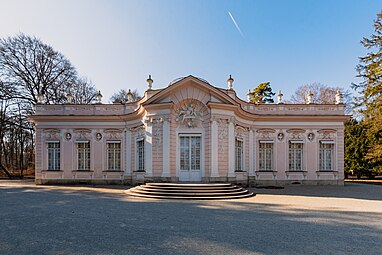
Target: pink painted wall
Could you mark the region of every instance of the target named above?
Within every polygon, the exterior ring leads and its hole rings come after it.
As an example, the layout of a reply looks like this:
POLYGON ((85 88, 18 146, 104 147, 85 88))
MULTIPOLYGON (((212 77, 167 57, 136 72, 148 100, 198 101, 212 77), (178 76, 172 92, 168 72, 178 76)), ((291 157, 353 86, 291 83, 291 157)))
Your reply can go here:
POLYGON ((203 177, 209 177, 211 173, 211 122, 212 118, 218 119, 218 172, 220 177, 227 177, 229 165, 228 120, 233 119, 235 123, 235 134, 237 135, 239 125, 243 129, 240 134, 244 143, 244 170, 249 173, 253 171, 253 177, 258 180, 343 180, 344 148, 343 105, 255 105, 244 102, 235 97, 234 93, 215 88, 191 78, 185 80, 182 86, 172 85, 165 89, 169 92, 160 98, 161 90, 146 95, 141 103, 157 96, 158 100, 151 103, 152 107, 138 107, 138 103, 122 105, 37 105, 35 118, 36 128, 36 179, 121 179, 125 175, 131 175, 136 169, 136 142, 139 137, 143 138, 147 129, 143 120, 148 117, 152 124, 152 172, 154 177, 161 177, 163 172, 163 119, 169 119, 169 145, 170 149, 169 158, 169 170, 172 177, 177 177, 177 132, 187 130, 183 123, 178 120, 179 109, 190 104, 195 105, 202 115, 201 120, 188 130, 198 129, 203 135, 203 177), (125 171, 126 153, 125 148, 130 151, 131 157, 127 159, 130 169, 129 173, 107 173, 107 140, 121 140, 121 170, 125 171), (319 145, 321 140, 333 140, 335 144, 335 173, 318 173, 319 160, 319 145), (258 150, 259 140, 274 140, 274 173, 258 173, 258 150), (303 141, 304 145, 303 169, 307 173, 288 173, 288 141, 297 139, 303 141), (91 173, 85 173, 77 172, 76 146, 75 141, 83 139, 89 140, 91 145, 91 173), (63 172, 46 172, 47 166, 46 143, 48 139, 58 139, 61 143, 61 167, 63 172), (130 143, 126 145, 125 130, 131 130, 130 143), (234 100, 240 107, 239 113, 229 100, 234 100), (69 114, 82 116, 83 120, 71 119, 69 114), (71 133, 73 138, 69 141, 65 140, 65 133, 71 133), (253 140, 249 141, 249 129, 253 130, 253 140), (101 133, 103 137, 99 142, 96 138, 96 133, 101 133), (313 141, 306 138, 310 132, 314 134, 313 141), (87 130, 83 136, 77 131, 82 128, 87 130), (276 135, 283 132, 284 138, 280 141, 276 135), (303 120, 315 115, 314 122, 303 120), (160 104, 172 102, 167 108, 163 108, 160 104), (249 144, 253 144, 253 154, 249 153, 249 144), (120 131, 116 133, 108 132, 112 129, 120 131), (125 117, 135 113, 136 117, 125 117), (249 169, 250 161, 253 165, 253 169, 249 169), (321 115, 319 120, 316 115, 321 115), (274 118, 266 118, 274 115, 274 118))

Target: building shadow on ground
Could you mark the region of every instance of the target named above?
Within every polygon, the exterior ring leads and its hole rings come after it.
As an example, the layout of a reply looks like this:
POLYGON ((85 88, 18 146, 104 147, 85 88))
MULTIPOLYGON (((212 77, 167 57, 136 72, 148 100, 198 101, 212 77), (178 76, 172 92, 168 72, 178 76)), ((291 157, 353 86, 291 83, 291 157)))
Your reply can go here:
POLYGON ((355 183, 345 183, 345 186, 337 186, 327 185, 323 186, 297 185, 299 184, 285 186, 280 189, 279 186, 274 186, 274 188, 271 186, 263 188, 250 188, 251 191, 257 194, 269 194, 282 195, 297 196, 320 197, 345 198, 349 198, 369 200, 375 200, 382 201, 382 185, 375 185, 355 183))

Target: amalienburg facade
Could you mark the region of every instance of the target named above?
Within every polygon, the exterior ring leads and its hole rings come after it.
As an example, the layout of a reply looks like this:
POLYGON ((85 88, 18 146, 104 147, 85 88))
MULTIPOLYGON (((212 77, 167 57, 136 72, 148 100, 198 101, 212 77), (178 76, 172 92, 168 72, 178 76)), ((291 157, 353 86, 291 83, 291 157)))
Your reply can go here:
POLYGON ((54 105, 36 104, 36 115, 31 118, 36 126, 36 183, 99 182, 120 182, 133 184, 153 181, 180 182, 235 182, 245 184, 284 184, 293 183, 318 184, 343 184, 344 156, 344 121, 348 118, 344 114, 344 107, 341 103, 330 105, 302 104, 255 104, 243 101, 237 97, 230 81, 228 89, 214 87, 204 80, 191 76, 174 81, 164 89, 153 90, 151 86, 152 80, 148 78, 149 88, 141 100, 124 104, 106 104, 78 105, 72 104, 54 105))

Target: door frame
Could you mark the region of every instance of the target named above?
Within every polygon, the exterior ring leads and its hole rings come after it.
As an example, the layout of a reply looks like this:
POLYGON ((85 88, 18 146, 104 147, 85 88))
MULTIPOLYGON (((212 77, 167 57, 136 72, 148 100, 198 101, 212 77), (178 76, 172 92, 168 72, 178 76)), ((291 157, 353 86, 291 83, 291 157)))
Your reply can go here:
MULTIPOLYGON (((205 138, 204 129, 202 128, 191 128, 193 129, 185 128, 178 128, 176 131, 176 177, 180 178, 180 140, 179 138, 181 134, 193 136, 193 135, 197 135, 201 137, 200 164, 200 180, 197 181, 201 181, 204 176, 204 162, 205 164, 204 143, 205 138)), ((189 181, 192 182, 192 180, 189 181)))

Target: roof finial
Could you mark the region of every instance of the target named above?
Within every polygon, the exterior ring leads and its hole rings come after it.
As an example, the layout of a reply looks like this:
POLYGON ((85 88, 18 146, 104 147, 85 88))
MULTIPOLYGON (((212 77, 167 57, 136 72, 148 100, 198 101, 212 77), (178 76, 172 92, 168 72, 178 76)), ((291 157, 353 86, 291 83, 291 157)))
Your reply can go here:
POLYGON ((337 90, 336 94, 335 95, 335 104, 343 104, 343 98, 342 94, 340 90, 337 90))
POLYGON ((101 94, 100 90, 99 90, 96 95, 96 102, 97 104, 101 104, 102 103, 102 99, 103 95, 101 94))
POLYGON ((228 90, 232 90, 233 89, 233 85, 234 79, 233 79, 231 74, 230 74, 228 79, 227 80, 228 86, 228 90))
POLYGON ((313 102, 313 93, 309 90, 307 95, 306 98, 306 104, 312 104, 313 102))
POLYGON ((150 74, 147 80, 146 80, 148 84, 148 90, 151 90, 152 88, 152 83, 154 82, 152 78, 151 79, 151 75, 150 74))
POLYGON ((68 104, 72 104, 73 103, 73 99, 74 99, 72 94, 69 92, 68 92, 66 96, 66 100, 68 104))
POLYGON ((251 102, 251 100, 253 96, 253 94, 250 89, 248 89, 248 93, 246 94, 248 102, 251 102))
POLYGON ((283 95, 280 89, 277 96, 277 104, 283 104, 283 100, 282 99, 283 95))
POLYGON ((129 89, 126 95, 127 97, 127 103, 133 102, 133 95, 131 91, 131 89, 129 89))
POLYGON ((37 95, 37 104, 43 104, 45 99, 45 97, 42 91, 43 90, 40 90, 37 95))

